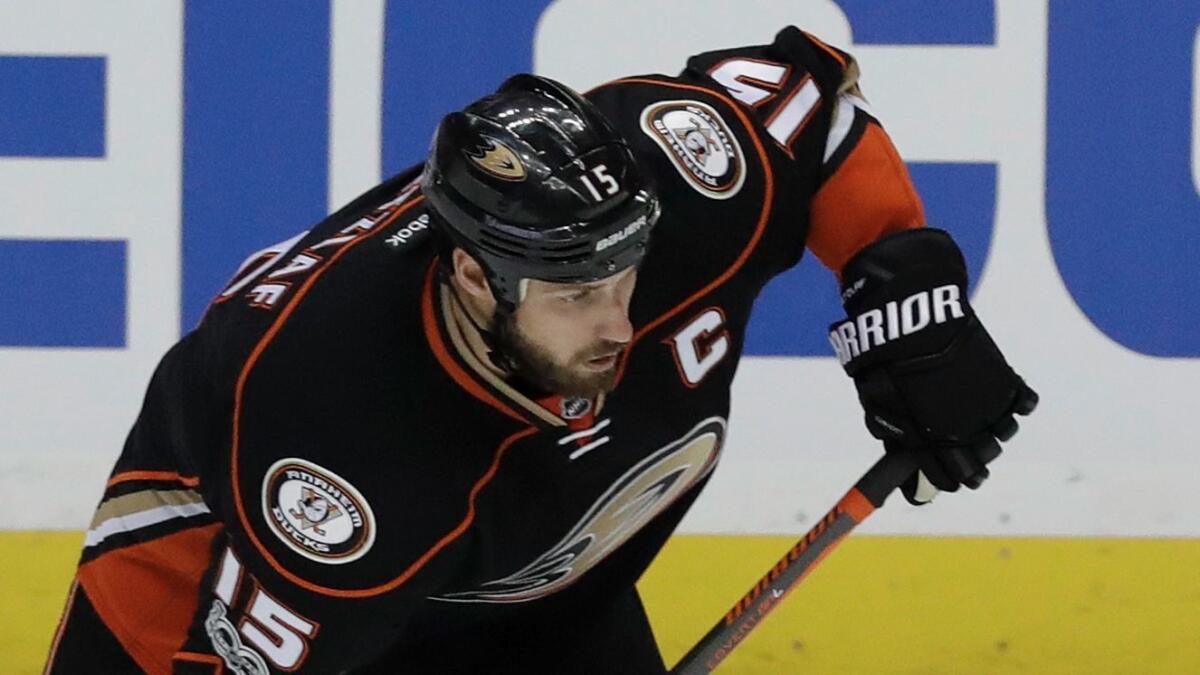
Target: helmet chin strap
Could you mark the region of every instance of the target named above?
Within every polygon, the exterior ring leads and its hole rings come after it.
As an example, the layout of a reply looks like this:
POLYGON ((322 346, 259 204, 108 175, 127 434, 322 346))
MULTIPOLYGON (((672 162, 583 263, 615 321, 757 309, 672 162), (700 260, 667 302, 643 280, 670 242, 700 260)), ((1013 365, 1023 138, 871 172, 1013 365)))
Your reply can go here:
MULTIPOLYGON (((502 348, 493 331, 486 328, 478 323, 469 309, 459 295, 457 287, 448 279, 448 275, 444 271, 442 275, 442 282, 448 285, 453 299, 462 311, 470 324, 474 327, 488 351, 487 355, 490 362, 505 374, 512 375, 516 373, 515 362, 502 348)), ((497 301, 493 317, 493 325, 505 319, 512 314, 505 302, 497 301)))
MULTIPOLYGON (((497 368, 515 378, 520 378, 516 362, 509 353, 505 350, 492 332, 486 331, 476 326, 480 333, 483 340, 490 350, 488 355, 489 359, 497 368)), ((506 319, 509 314, 498 305, 492 321, 497 323, 506 319)), ((472 319, 472 324, 476 323, 472 319)))

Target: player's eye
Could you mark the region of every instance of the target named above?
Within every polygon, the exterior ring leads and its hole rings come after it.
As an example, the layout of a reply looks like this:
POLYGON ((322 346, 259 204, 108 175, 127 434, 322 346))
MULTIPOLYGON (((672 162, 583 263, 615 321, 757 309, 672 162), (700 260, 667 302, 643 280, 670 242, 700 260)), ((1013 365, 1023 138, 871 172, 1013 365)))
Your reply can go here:
POLYGON ((577 303, 586 299, 590 296, 592 291, 589 289, 585 289, 563 294, 559 296, 562 301, 569 303, 577 303))

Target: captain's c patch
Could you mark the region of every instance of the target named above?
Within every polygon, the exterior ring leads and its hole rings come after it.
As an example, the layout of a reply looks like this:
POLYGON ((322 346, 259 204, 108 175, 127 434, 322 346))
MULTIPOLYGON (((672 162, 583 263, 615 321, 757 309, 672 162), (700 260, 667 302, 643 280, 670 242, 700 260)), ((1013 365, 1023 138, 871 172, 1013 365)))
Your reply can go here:
POLYGON ((743 154, 735 136, 716 110, 701 102, 692 100, 656 101, 641 112, 640 121, 642 130, 660 146, 686 181, 701 194, 714 199, 728 199, 737 194, 745 179, 745 163, 743 154))

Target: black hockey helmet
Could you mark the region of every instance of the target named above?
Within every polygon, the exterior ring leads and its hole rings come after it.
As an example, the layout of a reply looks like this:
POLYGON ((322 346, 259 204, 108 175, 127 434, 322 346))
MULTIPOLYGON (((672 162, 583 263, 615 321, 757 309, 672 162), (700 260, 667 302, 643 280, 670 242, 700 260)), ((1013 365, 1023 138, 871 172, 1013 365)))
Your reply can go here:
POLYGON ((513 312, 521 299, 520 280, 532 278, 556 282, 587 282, 606 277, 638 263, 647 249, 650 232, 660 213, 659 200, 623 138, 592 104, 564 85, 547 78, 526 74, 512 76, 494 93, 443 119, 435 133, 421 179, 421 188, 428 201, 434 226, 481 263, 502 311, 513 312))

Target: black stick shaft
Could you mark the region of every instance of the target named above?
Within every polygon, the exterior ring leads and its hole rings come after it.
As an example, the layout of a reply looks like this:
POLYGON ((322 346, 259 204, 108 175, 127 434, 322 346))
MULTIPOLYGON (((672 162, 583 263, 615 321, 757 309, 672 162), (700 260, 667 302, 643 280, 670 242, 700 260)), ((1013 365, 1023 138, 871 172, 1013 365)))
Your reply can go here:
POLYGON ((864 474, 829 513, 787 552, 672 669, 671 673, 677 675, 700 675, 710 673, 762 620, 792 590, 803 580, 838 543, 877 508, 882 506, 888 495, 916 470, 915 462, 910 455, 891 453, 886 455, 864 474))

